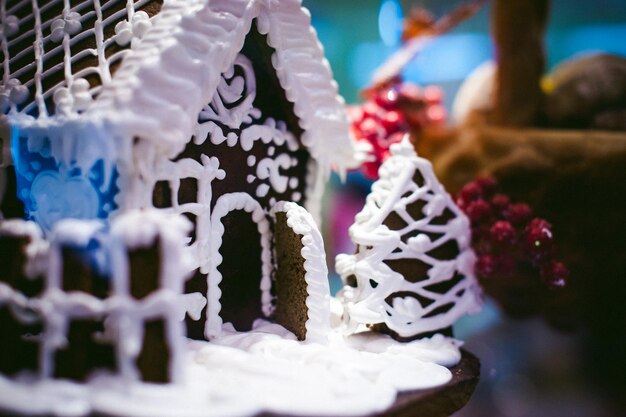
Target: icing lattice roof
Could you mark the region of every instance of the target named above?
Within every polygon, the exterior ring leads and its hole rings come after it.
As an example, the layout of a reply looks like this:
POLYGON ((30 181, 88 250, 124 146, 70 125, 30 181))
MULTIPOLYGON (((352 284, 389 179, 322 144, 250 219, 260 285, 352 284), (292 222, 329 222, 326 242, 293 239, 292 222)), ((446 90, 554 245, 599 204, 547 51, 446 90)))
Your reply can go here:
POLYGON ((193 135, 199 111, 211 98, 217 87, 222 73, 232 65, 254 20, 274 51, 272 62, 288 99, 294 103, 294 111, 304 131, 301 139, 321 165, 343 165, 352 158, 353 150, 343 103, 315 32, 310 23, 310 16, 297 0, 165 0, 159 13, 150 18, 142 10, 154 1, 110 1, 86 0, 78 4, 63 0, 19 2, 18 6, 7 6, 6 0, 2 0, 3 87, 0 93, 1 102, 14 124, 37 126, 63 123, 81 113, 80 120, 90 121, 119 137, 138 137, 154 141, 165 154, 172 157, 179 153, 193 135), (19 19, 17 23, 34 22, 34 29, 28 29, 36 44, 43 45, 43 57, 38 56, 39 48, 31 48, 28 58, 30 79, 21 68, 11 74, 14 58, 10 56, 11 36, 15 36, 13 12, 32 2, 32 16, 19 19), (75 61, 81 56, 91 54, 97 65, 72 73, 75 61), (93 36, 95 47, 74 53, 72 46, 87 36, 93 36), (62 69, 63 75, 57 84, 45 89, 42 80, 62 69), (46 69, 47 56, 60 54, 65 58, 52 69, 46 69), (50 7, 60 7, 57 18, 41 20, 50 7), (119 9, 116 13, 107 12, 109 6, 119 9))

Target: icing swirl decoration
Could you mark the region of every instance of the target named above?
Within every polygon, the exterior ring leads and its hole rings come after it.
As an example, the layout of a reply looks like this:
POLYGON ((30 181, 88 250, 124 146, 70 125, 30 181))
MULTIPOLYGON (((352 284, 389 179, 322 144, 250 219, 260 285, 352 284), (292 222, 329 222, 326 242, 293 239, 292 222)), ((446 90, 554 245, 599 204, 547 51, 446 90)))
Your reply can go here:
POLYGON ((256 96, 256 81, 252 64, 248 58, 239 53, 230 69, 224 73, 220 79, 216 92, 211 103, 202 110, 199 116, 199 122, 210 120, 218 122, 232 129, 236 129, 240 128, 242 124, 250 124, 254 119, 258 119, 261 115, 259 110, 253 107, 253 103, 256 96))

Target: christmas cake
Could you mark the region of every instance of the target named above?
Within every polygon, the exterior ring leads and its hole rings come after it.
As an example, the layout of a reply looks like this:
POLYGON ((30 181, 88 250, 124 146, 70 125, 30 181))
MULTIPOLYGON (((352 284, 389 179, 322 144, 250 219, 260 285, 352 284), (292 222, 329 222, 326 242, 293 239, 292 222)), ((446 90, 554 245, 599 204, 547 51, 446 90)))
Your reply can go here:
MULTIPOLYGON (((331 167, 341 172, 358 162, 342 100, 307 13, 298 0, 33 1, 1 2, 2 85, 0 89, 3 193, 0 247, 4 260, 0 272, 0 322, 4 340, 0 349, 0 409, 14 415, 255 415, 261 413, 311 415, 364 415, 383 412, 395 404, 431 403, 433 387, 457 396, 456 408, 466 401, 477 379, 476 359, 460 351, 458 341, 438 333, 402 344, 383 334, 362 331, 330 294, 323 242, 317 224, 322 187, 331 167), (403 393, 420 390, 415 399, 403 393)), ((442 255, 447 266, 428 273, 433 285, 456 281, 439 292, 453 293, 453 306, 441 305, 450 320, 405 332, 389 324, 386 329, 407 341, 450 324, 474 298, 463 232, 444 232, 432 242, 457 241, 456 250, 442 255)), ((428 176, 428 200, 440 202, 422 213, 428 217, 455 212, 440 228, 464 228, 448 198, 428 176)), ((401 307, 404 312, 417 307, 413 301, 401 307)))

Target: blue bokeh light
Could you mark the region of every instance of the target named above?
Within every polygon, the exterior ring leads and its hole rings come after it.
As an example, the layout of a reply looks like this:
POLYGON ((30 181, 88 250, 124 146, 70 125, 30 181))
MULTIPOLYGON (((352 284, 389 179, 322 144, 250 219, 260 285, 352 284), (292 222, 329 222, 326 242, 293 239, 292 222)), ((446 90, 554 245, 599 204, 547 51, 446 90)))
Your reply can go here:
POLYGON ((383 43, 387 46, 396 46, 400 44, 402 30, 403 14, 401 6, 398 0, 383 0, 378 15, 378 29, 383 43))

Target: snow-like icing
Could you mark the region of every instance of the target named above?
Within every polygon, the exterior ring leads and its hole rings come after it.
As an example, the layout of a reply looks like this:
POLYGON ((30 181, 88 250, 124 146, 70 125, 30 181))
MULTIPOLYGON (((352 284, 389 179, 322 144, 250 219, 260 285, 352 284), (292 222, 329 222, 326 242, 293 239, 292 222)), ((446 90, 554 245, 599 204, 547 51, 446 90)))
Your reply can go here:
POLYGON ((330 329, 330 292, 324 245, 322 237, 315 222, 310 214, 300 206, 294 203, 281 201, 274 206, 270 213, 275 220, 276 213, 285 212, 287 219, 287 225, 298 235, 302 235, 301 242, 303 246, 301 254, 304 259, 305 279, 307 286, 307 320, 305 324, 306 331, 305 340, 309 342, 327 343, 330 329))
POLYGON ((417 156, 407 136, 401 143, 392 146, 391 155, 380 168, 379 179, 373 184, 371 194, 367 197, 365 206, 350 229, 351 240, 359 247, 355 255, 338 255, 336 261, 336 268, 346 284, 352 277, 356 279, 356 286, 346 285, 339 295, 345 305, 347 320, 353 325, 383 323, 403 337, 410 337, 422 333, 442 329, 452 325, 459 317, 469 312, 476 312, 481 306, 480 294, 473 268, 475 256, 470 246, 471 239, 469 221, 445 191, 435 176, 430 162, 417 156), (384 262, 404 259, 415 259, 429 265, 426 277, 404 277, 384 262), (428 252, 450 241, 455 241, 459 251, 458 256, 451 260, 434 258, 428 252), (392 230, 383 223, 393 213, 406 224, 397 230, 392 230), (433 285, 451 281, 457 275, 464 276, 443 294, 434 289, 433 285), (443 214, 446 209, 453 215, 445 224, 434 224, 432 220, 443 214), (412 217, 407 208, 420 202, 424 204, 417 219, 412 217), (421 185, 413 182, 417 172, 424 181, 421 185), (437 313, 438 309, 451 306, 446 313, 437 313), (420 300, 431 300, 427 304, 420 300), (415 235, 407 239, 402 237, 415 235))
POLYGON ((328 344, 300 342, 281 326, 258 320, 251 332, 239 333, 226 326, 219 335, 210 342, 190 341, 182 364, 184 377, 176 384, 165 386, 124 382, 110 376, 95 376, 84 385, 67 381, 22 379, 13 382, 0 376, 0 404, 9 409, 29 413, 50 413, 79 416, 95 412, 114 415, 135 416, 252 416, 264 411, 292 415, 359 416, 383 411, 393 403, 398 392, 433 387, 450 381, 451 373, 446 367, 458 362, 460 355, 457 342, 439 335, 410 343, 398 343, 383 335, 356 335, 346 338, 334 332, 328 344))

